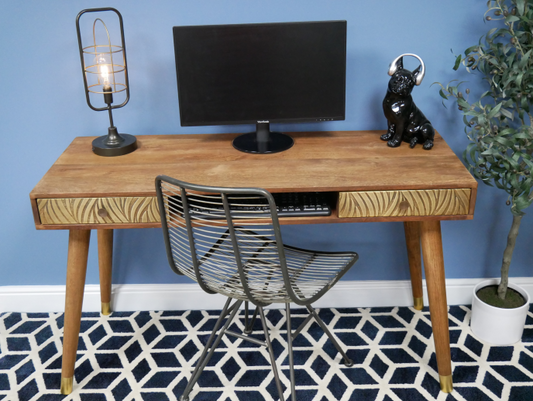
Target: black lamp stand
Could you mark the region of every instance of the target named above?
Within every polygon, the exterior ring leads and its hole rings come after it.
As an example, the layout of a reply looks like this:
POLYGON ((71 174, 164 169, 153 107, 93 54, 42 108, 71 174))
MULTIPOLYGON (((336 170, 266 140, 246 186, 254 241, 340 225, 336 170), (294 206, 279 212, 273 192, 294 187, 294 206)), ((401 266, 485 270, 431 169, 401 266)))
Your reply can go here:
POLYGON ((134 136, 126 134, 119 134, 117 129, 114 125, 111 105, 113 100, 112 90, 110 86, 104 86, 103 90, 104 92, 104 100, 107 105, 107 109, 109 114, 110 126, 108 129, 108 135, 99 137, 92 142, 92 148, 94 153, 101 156, 118 156, 130 153, 137 148, 137 142, 134 136))

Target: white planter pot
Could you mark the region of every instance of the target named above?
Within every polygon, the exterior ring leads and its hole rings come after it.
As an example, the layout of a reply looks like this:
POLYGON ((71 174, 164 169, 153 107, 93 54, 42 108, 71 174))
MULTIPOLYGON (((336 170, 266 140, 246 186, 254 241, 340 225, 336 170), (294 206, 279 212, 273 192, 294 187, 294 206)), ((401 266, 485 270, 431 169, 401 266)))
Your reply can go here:
POLYGON ((482 302, 476 295, 477 291, 482 288, 487 286, 499 284, 500 279, 490 279, 481 282, 474 288, 472 301, 471 330, 476 337, 484 342, 496 345, 510 345, 520 341, 523 333, 525 322, 529 308, 530 298, 528 293, 520 287, 510 283, 508 287, 518 292, 525 298, 526 302, 524 305, 518 308, 508 309, 495 307, 482 302))

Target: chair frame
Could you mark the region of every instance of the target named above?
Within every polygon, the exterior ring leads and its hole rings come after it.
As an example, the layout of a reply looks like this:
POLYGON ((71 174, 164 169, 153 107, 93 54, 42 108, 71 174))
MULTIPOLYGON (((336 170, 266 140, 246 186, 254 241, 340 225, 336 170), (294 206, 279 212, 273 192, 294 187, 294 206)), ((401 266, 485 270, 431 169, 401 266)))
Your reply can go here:
POLYGON ((268 203, 274 236, 284 283, 290 301, 307 308, 309 315, 293 333, 291 326, 290 302, 285 302, 286 324, 292 400, 296 401, 294 366, 292 347, 292 341, 313 318, 321 327, 341 355, 346 366, 352 366, 353 362, 347 355, 314 309, 311 304, 326 293, 359 258, 355 252, 314 252, 284 245, 281 238, 281 232, 274 199, 268 191, 258 188, 230 188, 207 186, 188 183, 162 175, 156 178, 156 189, 168 262, 173 271, 179 275, 183 275, 175 262, 170 239, 165 202, 161 183, 164 182, 180 188, 180 195, 183 208, 182 217, 185 221, 190 248, 192 263, 196 280, 204 291, 211 294, 217 293, 206 286, 200 271, 201 262, 208 257, 198 260, 192 228, 194 224, 191 218, 187 190, 203 193, 220 195, 224 206, 224 218, 227 223, 228 230, 212 247, 210 251, 215 249, 221 241, 230 236, 234 250, 236 263, 241 284, 246 295, 246 300, 236 298, 231 305, 232 298, 229 296, 183 393, 179 400, 189 401, 189 395, 203 370, 207 365, 224 335, 229 335, 267 347, 270 358, 275 381, 280 400, 284 401, 284 396, 263 308, 271 303, 259 300, 250 290, 242 262, 239 256, 239 247, 227 196, 236 195, 256 195, 264 197, 268 203), (310 252, 326 255, 349 255, 351 259, 330 285, 323 288, 311 297, 303 299, 297 295, 292 286, 286 262, 285 249, 303 252, 310 252), (244 303, 245 314, 243 335, 228 329, 244 303), (257 316, 259 315, 263 330, 265 342, 249 336, 257 316), (249 311, 248 300, 257 307, 249 320, 249 311), (224 325, 220 328, 226 316, 228 318, 224 325))

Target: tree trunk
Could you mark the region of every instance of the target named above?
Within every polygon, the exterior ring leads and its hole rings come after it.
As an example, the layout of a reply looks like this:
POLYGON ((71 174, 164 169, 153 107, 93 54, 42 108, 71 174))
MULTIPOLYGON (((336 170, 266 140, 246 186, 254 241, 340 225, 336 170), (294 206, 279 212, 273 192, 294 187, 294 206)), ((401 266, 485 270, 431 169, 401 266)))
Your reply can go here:
POLYGON ((501 271, 501 280, 498 289, 498 295, 501 300, 505 299, 507 293, 509 269, 518 234, 522 216, 514 215, 513 213, 513 221, 508 236, 507 241, 507 245, 504 252, 503 257, 501 271))

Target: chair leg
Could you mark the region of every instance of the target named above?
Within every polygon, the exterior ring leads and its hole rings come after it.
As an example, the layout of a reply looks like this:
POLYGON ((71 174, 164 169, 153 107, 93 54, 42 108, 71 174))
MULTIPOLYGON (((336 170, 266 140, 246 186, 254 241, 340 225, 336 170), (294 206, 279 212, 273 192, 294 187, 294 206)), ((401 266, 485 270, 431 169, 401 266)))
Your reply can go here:
POLYGON ((353 361, 351 360, 340 346, 334 337, 320 317, 318 315, 312 306, 308 305, 306 307, 315 320, 327 335, 335 347, 343 357, 345 366, 349 367, 353 366, 353 361))
POLYGON ((255 323, 258 312, 258 308, 256 307, 252 317, 250 321, 249 318, 249 302, 245 300, 245 314, 244 333, 248 335, 252 333, 253 331, 253 327, 255 323))
POLYGON ((231 313, 212 346, 211 345, 221 323, 227 314, 231 300, 229 297, 224 307, 210 336, 198 361, 191 377, 182 395, 179 399, 181 401, 187 401, 189 400, 188 396, 198 379, 200 375, 211 358, 220 342, 225 332, 233 320, 239 309, 239 308, 243 301, 237 301, 232 308, 231 313))
POLYGON ((292 340, 293 338, 291 326, 290 307, 290 303, 286 303, 286 317, 287 335, 288 351, 290 371, 291 393, 291 401, 296 401, 295 380, 294 367, 294 363, 292 345, 292 340))
POLYGON ((270 339, 269 333, 263 309, 262 307, 257 307, 262 325, 265 338, 265 342, 269 353, 272 368, 276 385, 279 395, 280 401, 284 401, 283 391, 282 387, 277 368, 275 357, 270 339))

